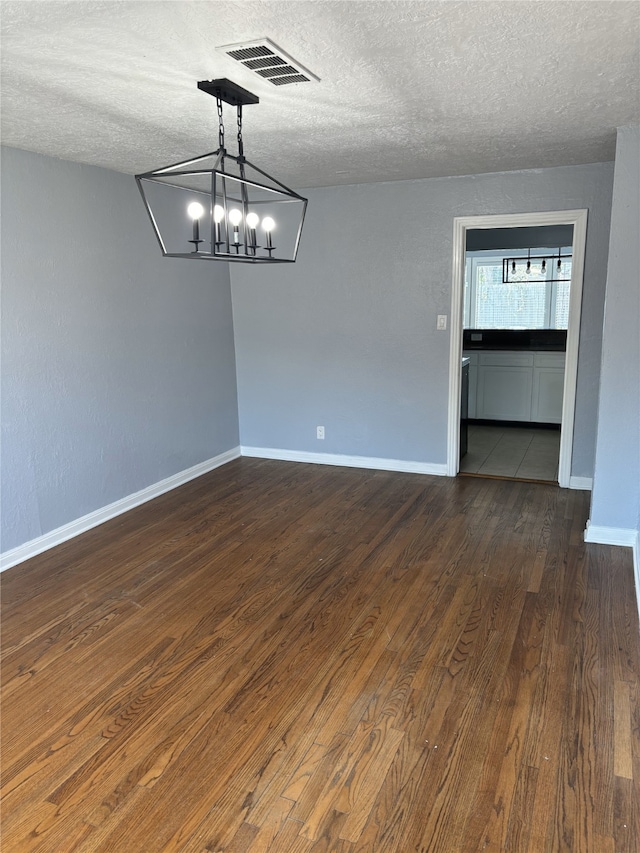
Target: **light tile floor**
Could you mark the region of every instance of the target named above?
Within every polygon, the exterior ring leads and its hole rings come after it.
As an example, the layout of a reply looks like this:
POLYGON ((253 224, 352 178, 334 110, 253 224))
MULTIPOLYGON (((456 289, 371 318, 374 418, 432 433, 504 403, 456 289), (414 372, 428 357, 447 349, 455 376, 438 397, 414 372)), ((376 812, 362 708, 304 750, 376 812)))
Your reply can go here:
POLYGON ((516 477, 526 479, 557 481, 560 437, 560 430, 531 427, 490 426, 470 425, 468 433, 468 451, 461 461, 460 468, 461 473, 486 474, 505 477, 516 477))

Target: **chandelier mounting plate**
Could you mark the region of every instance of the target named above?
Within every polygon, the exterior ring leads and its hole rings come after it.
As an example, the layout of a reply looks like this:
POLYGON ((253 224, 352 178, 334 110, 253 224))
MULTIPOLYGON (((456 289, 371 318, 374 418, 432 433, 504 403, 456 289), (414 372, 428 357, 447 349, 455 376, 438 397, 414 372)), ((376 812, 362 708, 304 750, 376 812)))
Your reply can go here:
POLYGON ((197 88, 233 106, 247 105, 259 103, 259 97, 229 80, 224 78, 208 81, 198 81, 197 88))

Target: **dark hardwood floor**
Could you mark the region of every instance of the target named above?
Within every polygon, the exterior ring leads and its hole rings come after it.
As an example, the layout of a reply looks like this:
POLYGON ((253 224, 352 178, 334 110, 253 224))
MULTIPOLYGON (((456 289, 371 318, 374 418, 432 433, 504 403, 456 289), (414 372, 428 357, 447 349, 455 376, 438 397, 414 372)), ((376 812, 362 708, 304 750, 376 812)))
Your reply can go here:
POLYGON ((156 853, 466 853, 504 851, 535 853, 639 853, 640 709, 638 699, 640 648, 630 549, 583 544, 589 494, 540 484, 476 479, 452 479, 240 459, 3 574, 2 851, 156 853))

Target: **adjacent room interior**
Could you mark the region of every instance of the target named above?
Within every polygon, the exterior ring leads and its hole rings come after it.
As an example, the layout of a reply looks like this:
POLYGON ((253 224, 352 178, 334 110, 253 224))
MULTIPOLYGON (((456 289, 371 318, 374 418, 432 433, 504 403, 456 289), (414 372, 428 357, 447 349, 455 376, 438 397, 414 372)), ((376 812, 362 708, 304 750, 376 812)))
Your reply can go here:
POLYGON ((573 228, 569 225, 523 228, 468 230, 466 244, 462 364, 465 372, 460 470, 463 474, 558 482, 566 349, 571 284, 573 228))
POLYGON ((1 500, 3 853, 468 853, 494 851, 599 853, 640 850, 640 301, 640 20, 636 2, 428 2, 414 0, 191 2, 18 2, 2 0, 1 500))

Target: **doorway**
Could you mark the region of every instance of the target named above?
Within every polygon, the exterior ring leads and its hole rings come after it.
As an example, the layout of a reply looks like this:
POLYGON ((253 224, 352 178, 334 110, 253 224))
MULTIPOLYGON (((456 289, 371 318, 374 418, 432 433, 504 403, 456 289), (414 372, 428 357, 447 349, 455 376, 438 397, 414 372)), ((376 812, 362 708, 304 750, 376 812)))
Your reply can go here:
POLYGON ((463 316, 467 235, 469 231, 558 226, 572 226, 573 239, 571 276, 566 339, 566 355, 563 384, 561 426, 560 430, 557 480, 561 487, 570 487, 578 352, 587 216, 587 210, 571 210, 540 213, 459 217, 454 220, 453 265, 448 422, 448 447, 447 472, 450 477, 459 473, 461 373, 461 361, 463 350, 463 316))

